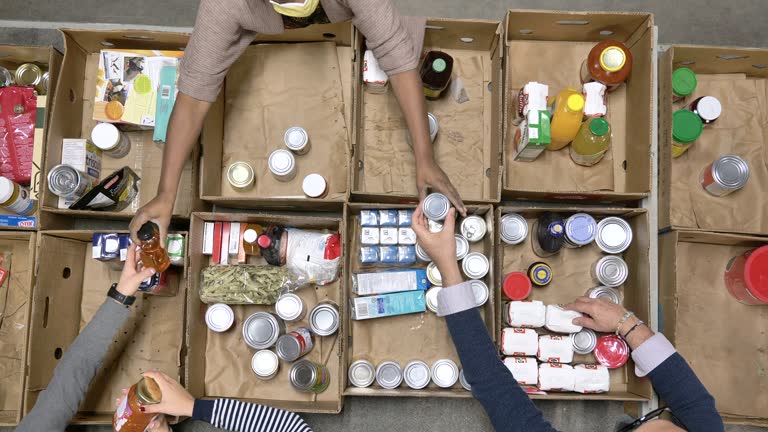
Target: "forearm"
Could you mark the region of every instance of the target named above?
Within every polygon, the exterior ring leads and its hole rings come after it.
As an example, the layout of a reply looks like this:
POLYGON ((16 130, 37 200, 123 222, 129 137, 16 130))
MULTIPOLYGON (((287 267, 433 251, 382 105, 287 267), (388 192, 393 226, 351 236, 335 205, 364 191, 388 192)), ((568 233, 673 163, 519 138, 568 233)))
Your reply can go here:
POLYGON ((390 83, 400 106, 410 134, 417 166, 419 164, 432 162, 434 157, 429 132, 429 126, 427 116, 426 104, 421 79, 416 69, 390 75, 390 83))
POLYGON ((192 418, 209 423, 213 426, 235 432, 244 432, 257 430, 261 432, 312 432, 311 428, 301 417, 294 413, 262 405, 249 403, 231 399, 203 400, 199 399, 194 402, 192 418))

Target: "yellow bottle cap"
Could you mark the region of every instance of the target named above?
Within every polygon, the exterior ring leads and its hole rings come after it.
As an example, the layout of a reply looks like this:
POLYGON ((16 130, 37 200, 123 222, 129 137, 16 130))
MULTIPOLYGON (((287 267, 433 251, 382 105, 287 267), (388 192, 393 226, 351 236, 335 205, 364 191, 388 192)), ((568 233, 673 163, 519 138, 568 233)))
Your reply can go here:
POLYGON ((626 54, 622 49, 616 46, 610 46, 603 50, 600 56, 600 64, 603 69, 608 72, 615 72, 621 69, 624 65, 626 61, 626 54))
POLYGON ((571 111, 582 111, 585 104, 585 100, 583 96, 578 94, 571 94, 567 99, 567 108, 571 111))

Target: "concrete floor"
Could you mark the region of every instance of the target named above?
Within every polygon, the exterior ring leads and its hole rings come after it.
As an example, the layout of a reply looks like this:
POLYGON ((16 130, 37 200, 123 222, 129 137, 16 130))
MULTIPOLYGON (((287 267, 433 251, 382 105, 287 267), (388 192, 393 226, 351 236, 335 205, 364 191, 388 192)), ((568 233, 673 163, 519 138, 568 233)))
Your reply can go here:
MULTIPOLYGON (((768 34, 764 25, 768 4, 765 0, 739 0, 735 3, 716 0, 475 0, 394 0, 403 14, 501 20, 507 8, 528 8, 562 10, 648 11, 654 13, 661 43, 683 43, 759 47, 765 47, 768 34)), ((129 1, 79 0, 3 0, 0 4, 0 43, 35 44, 53 44, 61 49, 61 40, 54 29, 60 27, 96 26, 117 24, 189 27, 194 24, 197 0, 135 0, 129 1)), ((490 431, 491 427, 478 403, 473 400, 395 398, 347 398, 343 413, 337 416, 311 415, 305 417, 316 431, 368 431, 373 432, 399 430, 490 431)), ((536 402, 547 418, 558 428, 576 431, 612 430, 617 419, 623 415, 623 404, 616 402, 575 402, 536 402)), ((84 427, 71 430, 98 432, 112 430, 107 427, 84 427)), ((730 426, 728 431, 758 431, 758 428, 730 426)), ((11 428, 0 428, 0 432, 9 432, 11 428)))

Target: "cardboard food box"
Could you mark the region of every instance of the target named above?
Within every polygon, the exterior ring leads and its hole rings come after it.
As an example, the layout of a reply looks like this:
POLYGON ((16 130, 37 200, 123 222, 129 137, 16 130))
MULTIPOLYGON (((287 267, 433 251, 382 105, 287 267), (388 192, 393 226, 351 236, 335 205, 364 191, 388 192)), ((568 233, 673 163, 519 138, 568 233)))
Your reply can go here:
MULTIPOLYGON (((469 100, 459 104, 452 95, 450 89, 437 101, 426 101, 427 110, 437 117, 439 129, 433 145, 435 157, 466 203, 496 203, 500 200, 502 153, 501 145, 502 81, 501 75, 502 49, 502 29, 498 21, 439 19, 428 19, 423 41, 422 55, 431 50, 445 52, 454 58, 452 82, 460 78, 469 100)), ((406 139, 408 130, 391 84, 385 94, 372 94, 363 89, 362 72, 358 71, 355 80, 355 128, 353 136, 354 151, 351 169, 353 200, 363 202, 396 203, 417 203, 415 158, 411 146, 406 139)), ((358 32, 360 40, 364 36, 358 32)))
POLYGON ((242 208, 305 208, 340 211, 348 196, 349 185, 348 168, 351 151, 349 132, 352 101, 352 79, 360 54, 354 49, 352 23, 343 22, 287 31, 278 35, 258 35, 254 42, 234 64, 229 71, 222 91, 208 113, 201 136, 205 157, 201 163, 200 197, 213 204, 242 208), (284 138, 287 129, 294 126, 303 127, 309 138, 309 152, 301 155, 294 153, 295 177, 289 181, 280 181, 270 172, 268 162, 271 153, 277 149, 288 150, 284 138), (229 165, 239 161, 249 163, 254 173, 254 185, 244 190, 234 189, 227 177, 229 165), (323 198, 307 199, 302 188, 303 179, 312 172, 323 176, 327 184, 327 193, 323 198))
MULTIPOLYGON (((106 293, 111 285, 119 280, 120 271, 111 270, 108 264, 92 258, 92 236, 99 231, 45 231, 40 233, 37 246, 37 282, 33 296, 24 398, 24 415, 32 409, 40 393, 49 383, 59 360, 106 299, 106 293)), ((178 380, 182 380, 184 375, 182 360, 186 296, 186 267, 172 266, 168 271, 176 276, 169 278, 169 283, 178 284, 178 294, 172 297, 149 295, 139 295, 131 310, 131 314, 108 351, 102 367, 94 378, 78 413, 72 420, 72 424, 111 424, 115 407, 114 402, 123 388, 129 387, 139 380, 142 372, 157 369, 178 380)))
MULTIPOLYGON (((42 47, 7 45, 0 45, 0 65, 12 72, 19 66, 26 63, 33 63, 38 65, 49 73, 49 86, 47 95, 37 95, 37 107, 32 170, 32 177, 29 187, 31 195, 37 199, 41 196, 41 189, 43 185, 41 178, 46 175, 42 169, 50 114, 52 109, 58 76, 63 57, 54 47, 42 47)), ((40 205, 33 216, 19 216, 4 209, 0 209, 0 230, 24 230, 35 229, 40 226, 40 205)))
MULTIPOLYGON (((344 379, 345 395, 358 396, 472 397, 472 393, 464 390, 458 382, 450 388, 439 388, 432 382, 422 390, 411 389, 404 382, 396 389, 383 389, 375 383, 368 388, 359 388, 349 384, 346 371, 350 364, 359 359, 367 359, 376 366, 385 361, 396 361, 403 369, 410 360, 422 360, 430 366, 439 359, 451 359, 461 368, 460 362, 444 319, 427 310, 421 313, 354 321, 348 313, 343 317, 348 333, 348 344, 344 353, 345 375, 344 379)), ((347 227, 346 249, 348 271, 346 276, 345 299, 351 299, 358 296, 352 292, 352 277, 356 273, 389 270, 396 267, 377 268, 361 265, 359 255, 361 229, 359 216, 362 209, 414 209, 412 205, 384 204, 365 204, 356 203, 347 205, 345 218, 347 227)), ((488 258, 490 263, 489 273, 482 280, 489 286, 489 299, 479 310, 492 338, 496 333, 494 316, 496 299, 494 253, 494 217, 492 205, 468 205, 467 213, 482 216, 486 222, 487 233, 481 242, 470 243, 470 252, 480 252, 488 258)), ((424 264, 418 263, 404 268, 427 268, 424 264)))
POLYGON ((654 76, 656 39, 653 15, 645 13, 597 12, 571 12, 510 10, 507 14, 504 64, 504 167, 502 200, 526 199, 543 201, 584 200, 595 202, 632 202, 646 197, 651 191, 652 152, 655 146, 655 101, 656 85, 654 76), (578 166, 569 158, 570 146, 557 151, 546 151, 533 162, 514 161, 514 138, 517 127, 511 122, 518 92, 527 82, 536 81, 549 85, 549 97, 553 98, 561 91, 571 87, 581 93, 580 67, 594 45, 608 39, 618 40, 628 47, 633 57, 632 72, 626 83, 607 95, 607 120, 611 126, 612 142, 602 161, 591 167, 578 166))
POLYGON ((3 348, 3 354, 0 358, 0 370, 4 371, 0 380, 0 426, 14 426, 21 420, 23 409, 23 396, 26 377, 25 370, 25 360, 29 351, 27 342, 29 331, 32 293, 34 284, 36 239, 37 234, 33 232, 0 232, 0 252, 11 251, 11 260, 5 260, 0 268, 9 271, 7 282, 0 286, 0 324, 2 328, 0 332, 0 344, 3 348))
MULTIPOLYGON (((48 137, 49 145, 44 160, 43 177, 47 176, 48 170, 62 162, 62 140, 66 138, 77 138, 90 139, 91 131, 98 122, 93 119, 97 72, 101 50, 107 48, 132 49, 179 50, 187 46, 188 34, 151 31, 116 30, 112 31, 63 30, 63 34, 66 50, 56 91, 56 104, 51 115, 48 137)), ((58 214, 72 217, 85 217, 119 219, 130 219, 138 208, 155 197, 160 178, 162 162, 163 145, 153 142, 153 129, 142 130, 133 126, 128 130, 123 126, 131 143, 131 151, 119 160, 103 154, 101 160, 101 180, 123 167, 128 165, 141 179, 138 195, 127 208, 119 212, 111 212, 87 210, 69 210, 58 206, 58 196, 50 192, 46 186, 42 188, 40 204, 44 213, 58 214)), ((173 214, 177 218, 188 218, 190 213, 201 206, 198 196, 199 174, 198 170, 199 146, 195 146, 182 172, 173 214)))
POLYGON ((724 273, 730 260, 746 251, 768 244, 768 238, 754 236, 683 230, 664 233, 659 240, 659 295, 660 321, 659 328, 682 355, 715 400, 717 409, 726 423, 768 427, 766 380, 766 369, 768 365, 768 340, 765 336, 768 329, 768 317, 765 306, 753 306, 740 303, 727 290, 724 280, 724 273))
MULTIPOLYGON (((313 350, 301 358, 321 363, 327 367, 330 375, 330 385, 324 392, 317 395, 295 391, 289 381, 290 364, 280 360, 277 377, 267 381, 260 380, 251 370, 251 358, 256 351, 248 346, 243 339, 242 325, 245 319, 255 312, 264 311, 274 313, 274 306, 252 305, 231 305, 235 315, 234 325, 226 332, 216 333, 208 329, 205 318, 207 307, 200 299, 201 271, 209 265, 211 256, 202 254, 205 221, 255 223, 264 226, 274 224, 312 230, 339 232, 344 237, 344 221, 338 217, 316 217, 300 215, 213 213, 193 213, 191 220, 191 230, 188 244, 190 265, 189 270, 190 290, 187 307, 186 387, 195 398, 218 397, 234 398, 293 411, 319 413, 340 413, 343 403, 342 393, 346 370, 342 363, 346 330, 346 323, 342 320, 338 333, 325 337, 315 337, 313 350)), ((321 301, 328 300, 338 305, 340 316, 346 316, 346 306, 342 299, 345 282, 343 271, 336 281, 324 286, 303 287, 294 293, 304 300, 305 305, 309 310, 321 301)), ((301 322, 286 323, 286 330, 290 331, 298 327, 309 327, 306 316, 301 322)), ((267 264, 259 257, 251 257, 250 264, 267 264)), ((233 256, 230 263, 236 262, 233 256)))
MULTIPOLYGON (((517 245, 504 244, 498 235, 495 240, 497 253, 497 286, 502 287, 505 276, 512 272, 525 272, 532 263, 542 261, 552 266, 552 282, 544 288, 534 287, 528 299, 541 301, 545 304, 566 304, 585 294, 590 289, 598 285, 590 275, 591 266, 605 254, 594 243, 580 248, 564 248, 552 257, 542 258, 533 253, 530 227, 544 211, 554 211, 566 216, 580 212, 586 212, 598 220, 608 216, 618 216, 627 221, 633 230, 633 239, 631 245, 622 255, 629 268, 628 280, 617 290, 621 293, 623 307, 632 311, 641 319, 648 322, 651 309, 651 285, 649 216, 646 210, 590 207, 498 207, 497 212, 497 225, 502 216, 508 213, 519 213, 528 220, 529 234, 525 241, 517 245)), ((552 392, 546 395, 532 395, 532 398, 635 401, 640 402, 650 400, 654 392, 649 379, 636 377, 631 358, 623 367, 610 370, 610 392, 597 394, 562 393, 552 392)), ((502 321, 502 309, 508 301, 500 288, 497 293, 497 341, 503 328, 510 327, 502 321)), ((573 364, 598 364, 593 354, 581 355, 575 354, 573 364)), ((544 328, 535 330, 541 334, 549 333, 544 328)))
POLYGON ((764 163, 768 155, 768 50, 741 48, 675 45, 659 56, 659 228, 665 228, 742 233, 768 234, 768 210, 764 199, 768 186, 768 166, 764 163), (687 106, 700 96, 715 96, 722 104, 722 113, 718 120, 704 128, 702 134, 682 156, 672 159, 672 116, 674 112, 687 106), (724 154, 738 155, 746 161, 749 167, 749 178, 744 188, 722 197, 712 196, 701 187, 700 176, 708 165, 724 154), (682 67, 688 68, 696 72, 697 82, 695 92, 680 102, 672 104, 672 71, 682 67))

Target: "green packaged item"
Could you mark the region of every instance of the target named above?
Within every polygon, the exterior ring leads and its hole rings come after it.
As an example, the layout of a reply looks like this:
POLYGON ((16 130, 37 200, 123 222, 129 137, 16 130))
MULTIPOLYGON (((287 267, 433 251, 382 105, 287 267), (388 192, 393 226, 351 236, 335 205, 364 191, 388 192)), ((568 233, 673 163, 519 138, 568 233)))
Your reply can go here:
POLYGON ((252 304, 273 305, 282 291, 292 291, 305 285, 298 277, 289 272, 287 268, 268 265, 217 265, 205 268, 201 275, 200 298, 202 302, 209 304, 213 303, 236 304, 252 304))

